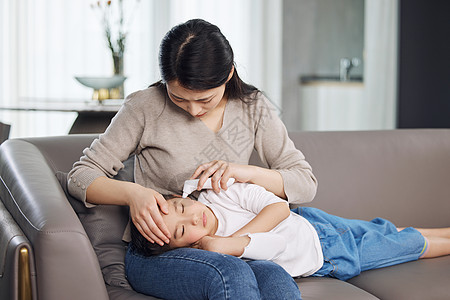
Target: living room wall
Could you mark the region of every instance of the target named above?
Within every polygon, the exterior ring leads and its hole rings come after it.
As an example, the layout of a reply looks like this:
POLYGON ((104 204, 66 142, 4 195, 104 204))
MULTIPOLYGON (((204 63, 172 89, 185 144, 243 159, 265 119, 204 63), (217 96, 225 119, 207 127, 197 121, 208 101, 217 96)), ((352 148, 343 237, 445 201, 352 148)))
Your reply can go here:
MULTIPOLYGON (((339 62, 341 58, 347 57, 351 58, 356 57, 362 60, 364 44, 364 0, 283 0, 283 27, 282 74, 283 78, 282 93, 283 120, 289 130, 299 130, 298 115, 299 109, 299 77, 303 75, 339 75, 339 62)), ((351 71, 353 76, 363 76, 363 64, 351 71)))

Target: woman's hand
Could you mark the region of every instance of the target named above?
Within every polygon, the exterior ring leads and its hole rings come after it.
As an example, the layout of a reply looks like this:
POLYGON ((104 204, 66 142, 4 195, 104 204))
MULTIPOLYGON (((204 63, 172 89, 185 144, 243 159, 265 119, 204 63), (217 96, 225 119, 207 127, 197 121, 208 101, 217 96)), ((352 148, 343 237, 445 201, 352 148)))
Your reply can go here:
POLYGON ((267 190, 284 199, 286 199, 284 188, 283 178, 279 172, 275 170, 263 168, 251 165, 244 165, 228 162, 221 160, 216 160, 199 165, 193 174, 190 179, 199 179, 197 190, 201 190, 204 184, 209 177, 211 177, 212 188, 216 193, 220 193, 220 188, 227 190, 227 183, 230 178, 235 178, 236 182, 251 183, 256 184, 263 187, 267 190))
POLYGON ((199 165, 193 174, 190 179, 195 179, 198 177, 199 181, 197 190, 201 190, 204 184, 209 177, 211 177, 212 187, 215 192, 220 192, 220 188, 227 190, 227 183, 230 178, 235 178, 236 181, 241 182, 248 182, 252 179, 253 166, 236 164, 228 162, 221 160, 215 160, 210 162, 199 165))
POLYGON ((152 189, 139 186, 132 195, 128 202, 131 218, 136 227, 143 236, 148 240, 153 243, 155 242, 161 245, 165 243, 169 243, 170 233, 162 218, 161 212, 168 215, 168 207, 167 202, 162 195, 152 189))
POLYGON ((170 233, 162 219, 161 212, 168 215, 168 206, 166 200, 159 193, 152 189, 144 187, 133 182, 121 181, 101 176, 94 180, 87 189, 86 194, 86 199, 89 203, 96 204, 121 205, 128 205, 130 208, 130 214, 133 222, 141 234, 152 243, 156 242, 162 246, 164 242, 168 243, 170 237, 170 233))

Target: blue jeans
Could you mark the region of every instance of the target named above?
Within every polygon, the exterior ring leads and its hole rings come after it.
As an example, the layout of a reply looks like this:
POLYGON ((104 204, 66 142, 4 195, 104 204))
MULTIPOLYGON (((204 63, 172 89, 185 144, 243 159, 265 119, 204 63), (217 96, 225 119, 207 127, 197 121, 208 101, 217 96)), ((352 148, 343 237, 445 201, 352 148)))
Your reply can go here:
POLYGON ((270 261, 245 261, 232 256, 191 248, 181 248, 169 251, 157 256, 148 257, 142 256, 135 252, 130 245, 126 255, 125 262, 127 278, 133 288, 138 292, 160 298, 167 299, 234 299, 301 299, 300 292, 296 283, 282 267, 270 261))
POLYGON ((298 207, 292 211, 304 217, 311 223, 318 233, 324 257, 324 266, 312 276, 326 276, 346 280, 359 274, 363 271, 394 265, 418 259, 426 247, 425 238, 415 229, 410 227, 398 232, 394 224, 384 219, 379 218, 369 221, 347 219, 328 214, 319 209, 308 207, 298 207))

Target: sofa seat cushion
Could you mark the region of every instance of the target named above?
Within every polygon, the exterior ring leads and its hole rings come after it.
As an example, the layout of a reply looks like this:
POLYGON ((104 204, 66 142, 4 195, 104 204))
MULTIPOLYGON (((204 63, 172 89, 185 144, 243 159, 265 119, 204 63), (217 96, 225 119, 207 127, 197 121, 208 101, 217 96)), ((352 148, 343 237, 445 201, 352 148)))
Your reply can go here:
POLYGON ((325 299, 342 300, 356 299, 361 300, 374 300, 378 299, 378 298, 367 292, 346 282, 337 279, 329 278, 321 277, 323 278, 313 277, 307 278, 301 278, 295 280, 298 285, 302 295, 302 299, 307 300, 321 300, 325 299))
POLYGON ((450 256, 440 257, 441 258, 424 259, 384 268, 364 272, 348 281, 350 283, 384 300, 389 300, 406 299, 410 300, 421 299, 435 299, 437 300, 450 299, 450 291, 449 287, 450 281, 450 256))

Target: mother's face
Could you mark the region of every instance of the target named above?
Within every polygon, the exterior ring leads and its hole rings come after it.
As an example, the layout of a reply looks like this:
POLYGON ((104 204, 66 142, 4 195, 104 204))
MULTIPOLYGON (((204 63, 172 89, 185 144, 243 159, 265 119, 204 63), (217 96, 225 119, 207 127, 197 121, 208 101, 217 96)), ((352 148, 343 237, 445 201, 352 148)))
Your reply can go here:
POLYGON ((193 117, 200 118, 207 116, 207 114, 215 109, 219 104, 224 96, 226 83, 218 87, 206 90, 198 91, 190 90, 181 86, 177 80, 166 83, 168 95, 172 102, 193 116, 193 117))

